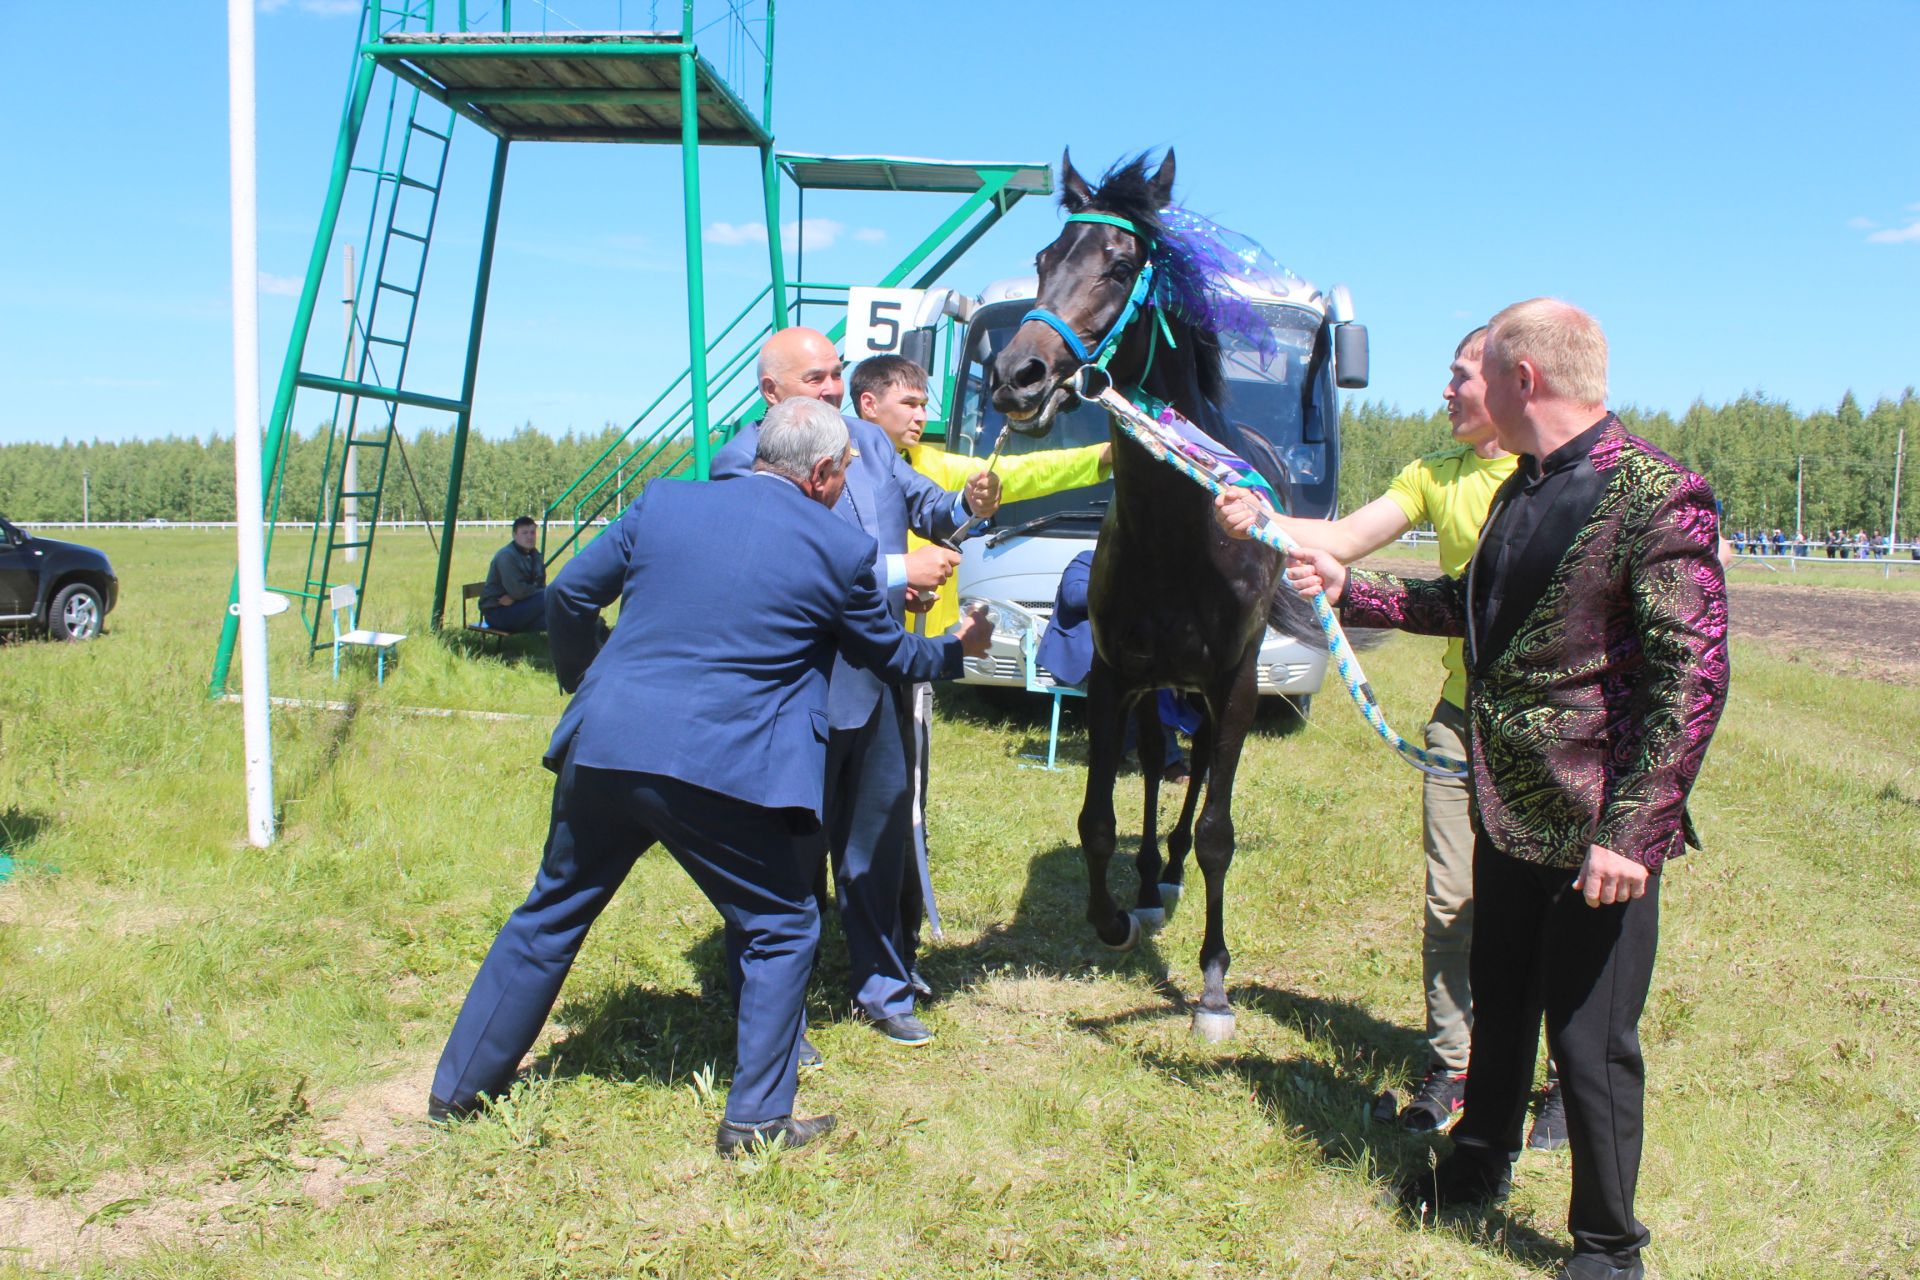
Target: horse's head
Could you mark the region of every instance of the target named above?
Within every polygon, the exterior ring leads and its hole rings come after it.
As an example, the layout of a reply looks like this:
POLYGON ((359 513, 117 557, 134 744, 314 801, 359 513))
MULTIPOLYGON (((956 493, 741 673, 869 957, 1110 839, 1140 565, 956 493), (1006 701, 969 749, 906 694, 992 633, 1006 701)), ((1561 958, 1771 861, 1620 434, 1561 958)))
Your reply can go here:
POLYGON ((1056 414, 1073 400, 1066 381, 1108 341, 1122 341, 1114 327, 1123 319, 1159 228, 1159 213, 1169 202, 1175 174, 1174 153, 1169 149, 1157 171, 1149 177, 1143 155, 1114 166, 1093 190, 1063 153, 1060 204, 1072 216, 1060 234, 1036 259, 1038 284, 1035 313, 1048 313, 1050 321, 1031 314, 996 358, 991 369, 993 405, 1006 415, 1009 430, 1038 437, 1047 433, 1056 414), (1056 324, 1070 330, 1082 349, 1077 352, 1056 324))

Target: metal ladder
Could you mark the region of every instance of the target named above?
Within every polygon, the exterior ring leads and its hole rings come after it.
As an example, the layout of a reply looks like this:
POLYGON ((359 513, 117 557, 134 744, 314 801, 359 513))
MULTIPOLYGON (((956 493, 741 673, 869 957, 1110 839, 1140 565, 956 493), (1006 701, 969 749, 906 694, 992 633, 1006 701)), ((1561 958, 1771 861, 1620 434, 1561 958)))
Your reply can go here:
MULTIPOLYGON (((404 126, 398 133, 398 154, 388 163, 396 138, 391 127, 383 134, 379 159, 372 168, 354 167, 376 179, 366 243, 385 214, 371 290, 364 288, 368 261, 363 257, 353 324, 358 348, 357 369, 343 368, 339 381, 302 374, 300 385, 336 392, 336 405, 328 430, 322 484, 301 599, 312 647, 325 648, 326 603, 336 554, 359 549, 356 588, 364 599, 389 463, 398 439, 399 404, 432 400, 422 396, 364 401, 355 389, 375 387, 394 394, 403 390, 423 281, 451 146, 454 112, 411 88, 404 126), (347 500, 358 501, 356 536, 346 537, 343 516, 347 500), (351 455, 359 488, 347 488, 348 459, 351 455), (363 405, 374 421, 360 422, 363 405), (423 102, 431 124, 422 122, 423 102)), ((403 85, 396 79, 390 91, 389 119, 403 85)))

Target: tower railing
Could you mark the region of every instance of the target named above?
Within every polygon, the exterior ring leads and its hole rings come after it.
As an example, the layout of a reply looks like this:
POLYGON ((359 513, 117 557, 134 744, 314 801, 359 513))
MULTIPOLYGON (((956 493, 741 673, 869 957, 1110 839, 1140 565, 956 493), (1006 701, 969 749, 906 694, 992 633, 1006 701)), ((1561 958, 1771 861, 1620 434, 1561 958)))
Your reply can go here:
POLYGON ((613 35, 652 36, 700 47, 704 57, 739 99, 750 106, 765 101, 770 74, 767 38, 772 16, 766 0, 628 0, 365 0, 363 40, 426 35, 543 37, 560 40, 613 35))

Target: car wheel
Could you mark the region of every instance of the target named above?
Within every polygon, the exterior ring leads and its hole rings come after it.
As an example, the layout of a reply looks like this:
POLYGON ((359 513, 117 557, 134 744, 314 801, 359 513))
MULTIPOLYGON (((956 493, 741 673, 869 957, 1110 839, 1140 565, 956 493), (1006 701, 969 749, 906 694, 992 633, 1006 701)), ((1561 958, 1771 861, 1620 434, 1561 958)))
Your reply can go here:
POLYGON ((104 615, 101 597, 95 589, 83 583, 75 583, 64 588, 54 597, 48 612, 48 631, 54 639, 79 641, 95 638, 100 632, 104 615))

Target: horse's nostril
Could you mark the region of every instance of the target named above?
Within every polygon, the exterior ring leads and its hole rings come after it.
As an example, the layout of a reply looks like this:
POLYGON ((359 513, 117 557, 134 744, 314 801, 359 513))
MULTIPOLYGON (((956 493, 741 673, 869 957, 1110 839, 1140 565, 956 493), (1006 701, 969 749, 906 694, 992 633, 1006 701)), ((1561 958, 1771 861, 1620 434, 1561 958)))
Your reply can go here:
POLYGON ((1008 380, 1011 386, 1022 389, 1029 389, 1043 382, 1047 374, 1047 367, 1044 361, 1033 356, 1021 364, 1012 374, 1008 380))

